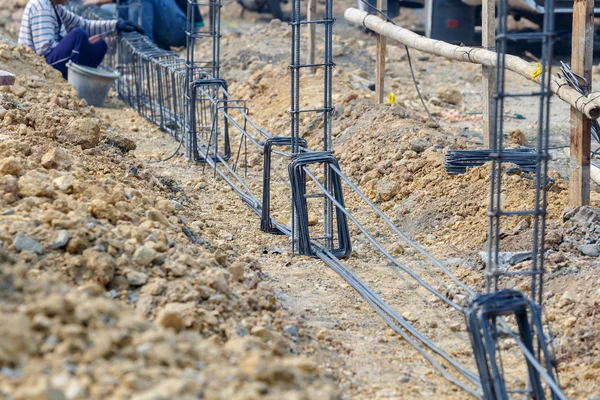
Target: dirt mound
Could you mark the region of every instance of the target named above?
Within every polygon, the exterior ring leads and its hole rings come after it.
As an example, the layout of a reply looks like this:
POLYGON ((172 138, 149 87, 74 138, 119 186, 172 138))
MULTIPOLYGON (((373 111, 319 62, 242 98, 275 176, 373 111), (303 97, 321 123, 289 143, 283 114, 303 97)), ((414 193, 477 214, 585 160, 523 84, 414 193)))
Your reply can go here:
POLYGON ((264 329, 260 334, 233 337, 222 346, 213 339, 203 339, 198 329, 177 332, 177 312, 158 321, 158 326, 106 294, 103 287, 94 283, 87 283, 75 288, 55 280, 45 273, 36 274, 24 263, 12 264, 4 253, 0 276, 0 309, 4 322, 0 328, 0 363, 2 367, 0 378, 0 392, 15 399, 49 398, 56 399, 112 398, 116 399, 183 398, 233 399, 240 398, 288 398, 292 396, 315 398, 335 398, 332 387, 320 385, 320 374, 314 362, 301 357, 283 357, 269 343, 277 342, 277 334, 264 329))
POLYGON ((0 204, 0 248, 2 252, 0 310, 5 322, 0 329, 0 393, 15 398, 187 398, 336 398, 336 392, 312 361, 292 355, 307 340, 301 321, 282 310, 272 290, 264 283, 259 263, 252 257, 234 253, 229 245, 214 245, 203 239, 202 224, 189 222, 184 214, 188 199, 183 191, 143 168, 136 159, 127 154, 132 144, 97 117, 95 109, 78 99, 74 89, 30 50, 2 45, 0 51, 14 56, 0 66, 18 75, 17 84, 0 92, 0 204))
MULTIPOLYGON (((489 205, 489 166, 474 168, 455 176, 449 175, 443 166, 444 152, 450 149, 473 148, 474 144, 439 128, 434 124, 416 118, 407 110, 399 106, 375 105, 363 100, 351 100, 349 107, 352 112, 341 115, 337 122, 341 132, 333 142, 344 171, 357 182, 368 197, 379 203, 384 210, 391 210, 397 223, 409 233, 420 239, 425 239, 433 233, 436 237, 433 242, 442 241, 465 251, 480 250, 487 238, 487 229, 479 229, 488 222, 487 212, 489 205)), ((504 180, 503 208, 524 210, 533 207, 535 182, 532 176, 517 169, 507 167, 508 172, 504 180)), ((548 185, 549 221, 557 221, 567 203, 566 184, 556 173, 550 172, 554 178, 548 185)), ((506 234, 528 218, 507 219, 506 234)))

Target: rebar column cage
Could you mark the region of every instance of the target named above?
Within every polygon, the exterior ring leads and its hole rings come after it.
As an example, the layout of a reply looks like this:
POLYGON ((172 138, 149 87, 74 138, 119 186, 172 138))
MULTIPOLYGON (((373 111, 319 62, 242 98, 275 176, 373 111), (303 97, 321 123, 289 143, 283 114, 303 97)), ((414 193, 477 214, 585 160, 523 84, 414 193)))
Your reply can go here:
POLYGON ((483 394, 486 399, 508 399, 516 395, 538 400, 545 399, 548 392, 553 400, 564 398, 556 379, 554 352, 549 350, 552 346, 551 335, 547 335, 541 322, 542 308, 545 222, 547 205, 547 171, 549 139, 549 118, 551 71, 554 37, 554 0, 545 0, 544 24, 542 32, 514 33, 508 32, 508 0, 499 0, 498 5, 498 24, 496 36, 497 60, 497 75, 495 99, 495 113, 489 157, 492 161, 490 187, 488 254, 486 276, 487 293, 473 297, 465 313, 470 331, 474 354, 481 379, 483 394), (503 141, 505 99, 531 96, 539 99, 537 143, 534 151, 517 153, 518 158, 533 167, 535 175, 535 186, 534 203, 532 209, 506 209, 502 203, 503 195, 503 165, 516 157, 514 151, 505 149, 503 141), (534 41, 541 43, 541 73, 538 88, 531 92, 510 93, 506 91, 506 55, 509 41, 516 42, 521 40, 534 41), (533 222, 532 264, 530 268, 512 270, 500 264, 501 236, 501 224, 504 218, 531 217, 533 222), (527 365, 526 373, 528 378, 526 387, 519 387, 505 376, 502 351, 497 342, 503 337, 511 337, 519 347, 527 365), (501 288, 501 278, 507 276, 531 278, 529 298, 511 288, 501 288))
MULTIPOLYGON (((220 16, 222 5, 220 0, 209 0, 208 2, 199 0, 188 0, 187 8, 186 45, 186 61, 189 68, 194 71, 200 69, 212 78, 220 78, 220 49, 221 29, 220 16), (210 40, 210 55, 198 61, 195 56, 196 49, 195 44, 201 40, 210 40), (196 14, 194 10, 199 7, 208 7, 208 30, 203 30, 203 27, 197 25, 202 21, 196 21, 196 14)), ((194 81, 194 76, 190 76, 190 81, 194 81)))
POLYGON ((499 281, 502 276, 519 275, 531 278, 531 300, 540 305, 542 304, 544 261, 544 240, 546 224, 547 194, 547 181, 549 136, 550 98, 553 94, 550 89, 554 36, 554 0, 545 0, 545 9, 543 31, 538 33, 509 33, 507 24, 508 8, 507 0, 500 0, 498 8, 498 24, 496 42, 498 57, 497 80, 495 98, 495 118, 493 126, 490 157, 492 160, 489 219, 488 259, 486 275, 488 292, 499 291, 499 281), (535 165, 535 195, 533 208, 526 210, 504 210, 502 203, 503 179, 502 166, 507 153, 503 143, 504 123, 503 119, 505 99, 518 97, 537 97, 539 101, 537 141, 535 152, 523 154, 535 165), (506 60, 508 42, 520 40, 539 41, 541 45, 541 72, 538 90, 526 93, 508 93, 505 86, 506 60), (529 270, 510 271, 499 264, 499 259, 502 217, 530 216, 533 220, 532 264, 529 270))
POLYGON ((226 161, 231 155, 229 139, 229 122, 219 114, 219 107, 226 109, 229 105, 223 92, 227 90, 227 83, 220 78, 220 14, 222 5, 220 0, 212 0, 208 2, 196 0, 188 0, 187 9, 186 46, 186 116, 185 121, 189 121, 186 131, 186 156, 190 161, 203 162, 207 160, 199 154, 198 135, 209 148, 205 153, 220 154, 226 161), (197 60, 195 55, 197 42, 202 40, 210 40, 210 56, 197 60), (202 26, 197 25, 201 21, 196 21, 196 11, 200 6, 208 8, 208 29, 204 30, 202 26), (214 102, 209 99, 218 99, 222 101, 214 102), (223 148, 218 148, 221 141, 223 148), (218 139, 223 135, 223 140, 218 139))
MULTIPOLYGON (((310 113, 323 115, 323 147, 318 151, 332 152, 332 136, 331 131, 334 108, 332 104, 332 75, 334 66, 332 52, 332 34, 334 21, 333 14, 333 0, 325 0, 324 18, 312 20, 303 20, 301 9, 302 0, 292 0, 292 15, 290 23, 292 32, 290 73, 291 85, 291 105, 290 109, 291 125, 290 133, 291 139, 291 152, 293 156, 298 156, 302 152, 300 128, 300 119, 302 114, 310 113), (323 68, 323 105, 311 108, 300 108, 300 80, 302 71, 308 68, 312 69, 323 68), (302 52, 301 47, 302 27, 310 25, 324 26, 324 43, 323 60, 319 63, 303 63, 301 59, 302 52)), ((333 203, 327 196, 323 196, 323 244, 326 249, 334 250, 334 218, 333 203)), ((292 200, 292 248, 295 253, 299 250, 299 237, 298 214, 294 207, 296 203, 292 200)), ((333 193, 331 163, 323 163, 323 180, 324 186, 329 193, 333 193)))

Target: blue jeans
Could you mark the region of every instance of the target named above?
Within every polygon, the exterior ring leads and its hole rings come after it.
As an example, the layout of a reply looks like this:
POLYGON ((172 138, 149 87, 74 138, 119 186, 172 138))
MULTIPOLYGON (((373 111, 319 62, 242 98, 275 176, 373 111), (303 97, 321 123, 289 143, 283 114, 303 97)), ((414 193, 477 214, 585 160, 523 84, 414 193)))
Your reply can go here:
MULTIPOLYGON (((142 0, 142 26, 149 38, 160 47, 167 50, 171 47, 180 47, 186 45, 186 32, 187 18, 185 13, 179 8, 174 0, 142 0)), ((129 16, 130 21, 137 21, 137 10, 132 9, 129 16)))
POLYGON ((102 40, 92 45, 89 41, 89 36, 87 32, 79 27, 71 31, 61 40, 57 46, 53 48, 46 58, 47 63, 61 72, 66 80, 68 71, 66 65, 69 60, 76 64, 84 66, 96 68, 101 64, 107 51, 107 46, 106 41, 102 40))

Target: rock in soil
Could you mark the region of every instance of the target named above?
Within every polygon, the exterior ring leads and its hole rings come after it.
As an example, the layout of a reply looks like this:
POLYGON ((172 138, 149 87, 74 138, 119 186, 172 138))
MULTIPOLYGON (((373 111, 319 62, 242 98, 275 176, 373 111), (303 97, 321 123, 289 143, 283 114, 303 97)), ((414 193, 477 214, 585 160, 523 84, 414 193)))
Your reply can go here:
POLYGON ((31 238, 22 232, 18 232, 13 240, 13 244, 16 250, 20 252, 23 251, 28 251, 39 255, 43 254, 43 248, 40 242, 31 238))

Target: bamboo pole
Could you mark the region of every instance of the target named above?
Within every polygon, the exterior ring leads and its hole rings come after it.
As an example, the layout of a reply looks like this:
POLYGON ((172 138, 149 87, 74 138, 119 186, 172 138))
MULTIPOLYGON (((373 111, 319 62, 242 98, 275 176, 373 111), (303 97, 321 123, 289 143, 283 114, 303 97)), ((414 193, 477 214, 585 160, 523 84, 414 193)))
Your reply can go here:
MULTIPOLYGON (((590 201, 590 163, 591 141, 591 120, 574 108, 571 108, 570 159, 569 202, 571 206, 577 206, 588 205, 590 201)), ((584 0, 574 2, 573 13, 572 47, 571 68, 573 72, 585 78, 590 86, 592 82, 591 77, 593 49, 594 21, 594 0, 584 0)))
MULTIPOLYGON (((386 22, 380 18, 354 8, 348 8, 344 15, 347 21, 362 25, 375 32, 418 50, 462 62, 467 62, 497 68, 497 53, 485 49, 454 45, 438 40, 426 38, 411 31, 386 22)), ((598 119, 600 115, 600 96, 593 94, 589 96, 582 96, 575 90, 567 85, 563 78, 553 77, 551 85, 551 89, 559 98, 572 106, 591 119, 598 119)), ((536 73, 539 69, 538 65, 530 63, 516 56, 506 55, 506 69, 516 73, 531 81, 539 83, 539 78, 536 73)))
MULTIPOLYGON (((495 117, 495 106, 494 95, 496 87, 496 69, 489 66, 482 66, 483 106, 483 135, 484 147, 489 148, 492 140, 495 117)), ((495 37, 496 29, 495 6, 495 0, 484 0, 482 10, 482 48, 495 52, 495 37)))

